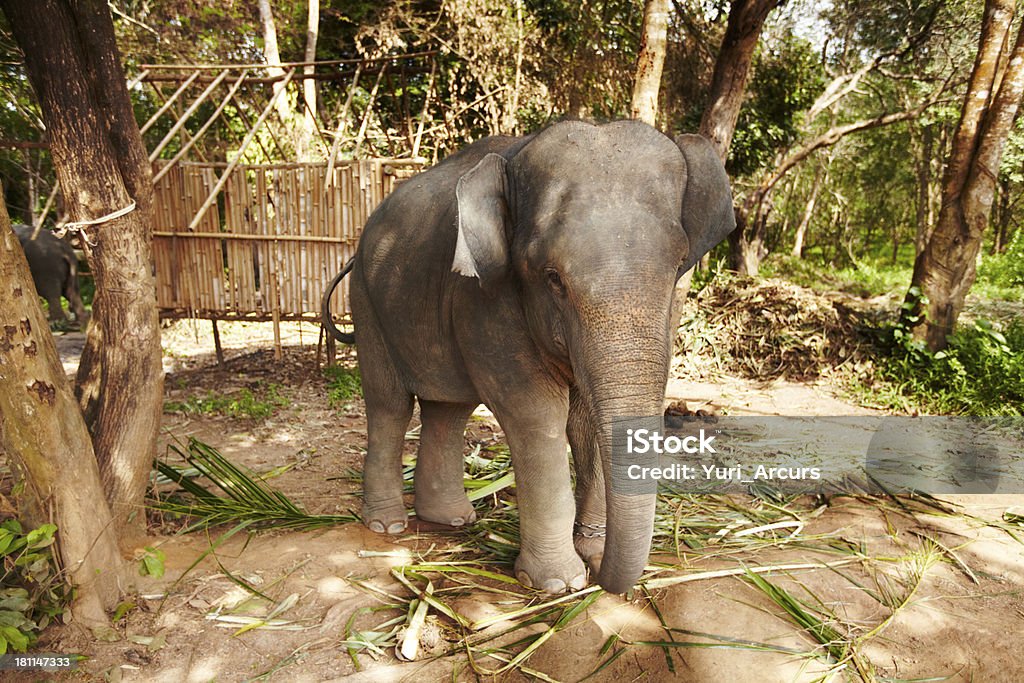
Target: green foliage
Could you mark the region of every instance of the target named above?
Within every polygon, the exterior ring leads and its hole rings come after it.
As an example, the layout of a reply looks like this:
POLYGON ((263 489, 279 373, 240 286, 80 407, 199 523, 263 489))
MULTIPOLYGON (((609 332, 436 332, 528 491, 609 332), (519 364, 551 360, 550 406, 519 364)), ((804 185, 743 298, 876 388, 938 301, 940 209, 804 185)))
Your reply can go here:
MULTIPOLYGON (((949 338, 949 345, 944 351, 930 353, 922 342, 913 338, 906 324, 913 324, 911 319, 882 328, 880 339, 885 353, 879 360, 879 377, 884 383, 872 389, 875 401, 886 407, 905 410, 917 407, 927 412, 940 414, 987 415, 1024 415, 1024 321, 1013 321, 1003 331, 987 320, 979 320, 959 330, 949 338)), ((912 310, 914 303, 912 299, 903 304, 906 311, 912 310)))
POLYGON ((801 259, 789 256, 773 255, 763 265, 761 273, 769 277, 781 277, 801 286, 810 288, 820 292, 841 291, 865 298, 877 297, 896 291, 901 291, 911 279, 912 267, 902 264, 893 265, 885 259, 870 258, 859 262, 855 265, 841 268, 824 268, 808 258, 801 259))
POLYGON ((1018 232, 1014 236, 1003 253, 983 256, 978 272, 978 281, 1004 288, 1024 288, 1024 233, 1018 232))
POLYGON ((362 395, 361 378, 357 368, 349 368, 338 365, 326 366, 323 370, 328 392, 329 405, 335 409, 344 409, 351 399, 362 395))
POLYGON ((812 45, 806 40, 790 35, 770 48, 762 47, 755 56, 753 78, 748 89, 749 94, 739 115, 728 162, 729 172, 738 175, 747 175, 767 165, 778 150, 792 143, 797 137, 801 113, 811 105, 824 86, 824 71, 812 45))
MULTIPOLYGON (((259 475, 233 464, 214 448, 195 439, 190 439, 185 449, 171 443, 169 449, 188 464, 188 468, 179 468, 157 460, 155 466, 160 475, 179 486, 181 490, 169 496, 152 502, 155 508, 171 514, 186 517, 190 520, 185 532, 200 530, 224 524, 237 525, 225 537, 250 526, 298 529, 313 529, 355 521, 355 517, 350 515, 311 515, 279 491, 269 486, 259 475), (212 491, 197 482, 200 475, 217 487, 212 491)), ((162 568, 163 558, 161 553, 158 557, 162 568)))
POLYGON ((271 416, 279 409, 290 405, 289 399, 281 394, 281 386, 277 384, 258 384, 254 390, 246 388, 227 394, 221 394, 211 391, 204 396, 191 396, 182 401, 167 401, 164 405, 165 412, 177 412, 189 415, 220 415, 237 419, 264 419, 271 416))
POLYGON ((70 600, 71 594, 66 583, 60 577, 52 551, 56 526, 48 523, 26 532, 18 521, 11 519, 0 524, 0 655, 9 651, 24 652, 37 638, 39 633, 57 616, 63 614, 70 600))
POLYGON ((151 546, 146 546, 140 559, 139 574, 142 576, 149 576, 153 578, 159 578, 163 576, 165 572, 165 564, 166 556, 164 552, 151 546))

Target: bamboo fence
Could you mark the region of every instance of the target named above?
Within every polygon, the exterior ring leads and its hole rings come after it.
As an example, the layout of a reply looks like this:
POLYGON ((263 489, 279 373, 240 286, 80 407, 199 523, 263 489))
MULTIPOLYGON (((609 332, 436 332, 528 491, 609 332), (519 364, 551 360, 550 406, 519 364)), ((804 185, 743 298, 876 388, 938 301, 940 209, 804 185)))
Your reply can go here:
MULTIPOLYGON (((273 321, 276 347, 280 349, 280 322, 284 320, 319 321, 321 297, 331 279, 354 253, 362 227, 373 210, 392 190, 398 182, 422 169, 421 161, 372 159, 336 162, 330 170, 333 182, 327 184, 328 162, 288 163, 253 165, 178 161, 164 168, 166 162, 156 161, 154 253, 158 304, 164 317, 186 317, 219 320, 273 321)), ((336 318, 348 318, 348 287, 344 280, 331 301, 336 318)))

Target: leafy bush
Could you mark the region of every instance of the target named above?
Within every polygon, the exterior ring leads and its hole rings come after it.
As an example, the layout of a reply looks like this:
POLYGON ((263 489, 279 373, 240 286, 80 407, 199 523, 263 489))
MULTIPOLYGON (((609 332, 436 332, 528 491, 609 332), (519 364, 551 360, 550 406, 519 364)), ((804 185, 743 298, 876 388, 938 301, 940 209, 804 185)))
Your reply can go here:
POLYGON ((879 396, 887 407, 908 408, 907 399, 926 411, 944 414, 987 415, 1024 415, 1024 322, 1014 321, 1001 331, 989 321, 979 320, 972 325, 963 327, 950 337, 948 348, 933 355, 920 341, 913 339, 903 325, 898 323, 883 330, 883 346, 888 353, 879 360, 879 377, 890 386, 880 388, 879 396))
POLYGON ((329 406, 338 410, 344 408, 348 401, 357 396, 361 396, 362 392, 360 375, 357 368, 349 368, 337 365, 326 366, 323 371, 327 386, 329 406))
POLYGON ((164 407, 165 412, 177 412, 194 415, 221 415, 237 419, 264 419, 273 415, 276 410, 288 406, 291 402, 280 393, 281 385, 270 384, 266 385, 258 385, 255 392, 247 388, 228 394, 218 394, 212 391, 203 396, 193 396, 181 401, 166 401, 164 407))
POLYGON ((70 591, 58 573, 52 551, 56 526, 48 523, 26 533, 17 520, 11 519, 0 524, 0 612, 0 655, 11 651, 24 652, 33 644, 42 630, 57 616, 63 613, 70 599, 70 591))
POLYGON ((996 289, 993 293, 1008 299, 1019 299, 1024 298, 1024 232, 1018 231, 1014 236, 1003 253, 993 255, 983 254, 978 271, 978 283, 984 286, 988 285, 987 289, 996 289))

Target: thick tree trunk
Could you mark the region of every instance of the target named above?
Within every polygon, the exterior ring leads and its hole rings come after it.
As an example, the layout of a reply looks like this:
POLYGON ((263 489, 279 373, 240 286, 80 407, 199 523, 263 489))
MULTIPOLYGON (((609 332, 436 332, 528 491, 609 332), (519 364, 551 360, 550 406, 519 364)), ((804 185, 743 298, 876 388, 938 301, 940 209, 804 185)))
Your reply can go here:
MULTIPOLYGON (((752 59, 765 21, 769 13, 783 2, 779 0, 732 0, 725 33, 715 64, 708 104, 703 113, 699 132, 712 141, 722 160, 726 160, 746 90, 752 59)), ((730 267, 743 274, 755 274, 758 259, 754 256, 761 248, 747 243, 753 238, 744 231, 747 221, 743 221, 730 236, 730 267), (754 264, 753 273, 748 270, 754 264)))
POLYGON ((67 208, 73 220, 96 222, 83 228, 83 244, 93 269, 96 287, 89 345, 81 375, 100 377, 91 410, 93 447, 123 545, 128 546, 145 531, 142 501, 153 457, 162 409, 163 378, 151 250, 151 172, 131 110, 107 4, 101 0, 19 2, 15 0, 0 0, 16 39, 25 54, 28 74, 37 96, 50 139, 50 149, 67 208), (116 218, 109 215, 134 204, 135 208, 116 218))
POLYGON ((726 30, 715 65, 708 104, 702 115, 700 133, 713 141, 722 160, 726 159, 748 82, 751 61, 765 21, 769 13, 782 3, 778 0, 732 0, 726 30))
POLYGON ((23 251, 12 230, 5 206, 0 202, 0 363, 0 425, 4 448, 25 481, 28 498, 24 515, 34 522, 51 521, 57 525, 59 556, 77 593, 72 612, 79 621, 93 628, 109 624, 104 611, 114 607, 119 597, 119 584, 123 567, 89 434, 67 381, 49 327, 41 309, 23 251))
POLYGON ((646 0, 642 36, 631 102, 631 117, 656 126, 659 94, 666 52, 669 5, 669 0, 646 0))
POLYGON ((943 182, 943 200, 936 226, 926 246, 916 260, 912 284, 928 301, 926 308, 909 293, 907 299, 919 304, 905 317, 916 338, 924 341, 933 352, 945 347, 976 275, 976 261, 993 205, 996 179, 1004 147, 1024 91, 1024 25, 1020 29, 1008 59, 1005 50, 1015 7, 1013 0, 987 0, 979 48, 943 182))

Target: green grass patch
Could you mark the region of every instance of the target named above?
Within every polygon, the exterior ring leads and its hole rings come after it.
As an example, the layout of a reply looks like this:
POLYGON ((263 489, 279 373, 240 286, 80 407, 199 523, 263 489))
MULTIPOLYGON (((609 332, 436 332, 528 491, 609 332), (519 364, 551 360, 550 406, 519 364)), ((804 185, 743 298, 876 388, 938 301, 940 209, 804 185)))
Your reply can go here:
POLYGON ((164 405, 165 412, 207 416, 220 415, 237 419, 264 419, 270 417, 279 409, 290 406, 290 400, 281 393, 282 386, 276 384, 260 384, 254 389, 244 388, 228 393, 219 393, 211 391, 201 396, 192 396, 180 401, 167 401, 164 405))
POLYGON ((840 291, 864 298, 871 298, 895 292, 904 292, 911 280, 912 265, 900 263, 894 264, 885 259, 860 261, 857 265, 838 268, 828 268, 807 259, 800 259, 789 256, 773 255, 762 264, 761 274, 768 277, 778 277, 819 292, 840 291))
POLYGON ((351 368, 338 365, 325 366, 323 371, 328 393, 328 402, 331 407, 339 410, 345 408, 351 400, 362 395, 361 378, 357 368, 351 368))

